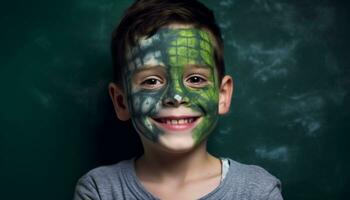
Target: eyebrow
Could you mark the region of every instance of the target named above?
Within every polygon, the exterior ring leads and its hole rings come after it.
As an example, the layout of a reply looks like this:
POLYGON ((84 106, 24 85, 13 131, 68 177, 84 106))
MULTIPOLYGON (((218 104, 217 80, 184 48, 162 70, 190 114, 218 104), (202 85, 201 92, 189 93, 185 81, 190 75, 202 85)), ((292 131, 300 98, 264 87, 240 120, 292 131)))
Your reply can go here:
POLYGON ((133 72, 134 74, 139 73, 145 71, 147 71, 157 69, 162 69, 163 71, 164 67, 163 65, 141 65, 143 66, 139 67, 133 72))
POLYGON ((209 65, 197 64, 189 64, 184 67, 188 68, 192 67, 197 68, 210 69, 213 67, 209 65))

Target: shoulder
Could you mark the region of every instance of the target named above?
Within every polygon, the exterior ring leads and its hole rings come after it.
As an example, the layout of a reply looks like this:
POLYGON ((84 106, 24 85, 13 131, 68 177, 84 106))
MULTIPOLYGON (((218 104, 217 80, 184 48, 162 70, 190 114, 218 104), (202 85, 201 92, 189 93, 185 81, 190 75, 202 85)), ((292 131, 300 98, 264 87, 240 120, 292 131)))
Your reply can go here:
POLYGON ((246 181, 251 182, 257 183, 265 185, 268 184, 279 183, 278 179, 263 168, 259 166, 255 165, 249 165, 241 163, 238 162, 230 159, 230 170, 236 171, 234 172, 237 173, 241 179, 246 181))
POLYGON ((280 194, 281 190, 281 181, 260 166, 243 164, 233 160, 229 158, 230 164, 229 173, 233 181, 238 185, 240 193, 243 193, 249 196, 253 197, 257 199, 272 199, 271 196, 276 194, 276 192, 280 194))
POLYGON ((122 161, 116 164, 98 167, 91 170, 85 174, 78 180, 76 185, 74 198, 75 200, 86 199, 101 199, 101 196, 109 195, 113 191, 117 191, 116 188, 120 188, 121 184, 125 180, 123 176, 124 175, 131 171, 132 164, 132 160, 125 160, 127 161, 122 161))
POLYGON ((115 177, 117 177, 127 171, 130 170, 131 166, 132 160, 127 160, 111 165, 101 166, 93 169, 89 171, 84 175, 80 178, 78 182, 93 182, 96 184, 103 182, 116 181, 115 177))
POLYGON ((87 176, 108 176, 115 173, 125 169, 126 168, 128 168, 130 163, 133 162, 130 160, 126 160, 110 165, 100 166, 93 169, 89 171, 84 175, 87 176))

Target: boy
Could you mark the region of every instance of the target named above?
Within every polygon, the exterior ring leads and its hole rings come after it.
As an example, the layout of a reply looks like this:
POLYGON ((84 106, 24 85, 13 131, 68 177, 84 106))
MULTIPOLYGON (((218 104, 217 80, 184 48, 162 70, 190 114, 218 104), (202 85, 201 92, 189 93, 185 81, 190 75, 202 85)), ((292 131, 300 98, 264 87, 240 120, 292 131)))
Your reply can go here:
POLYGON ((153 199, 258 199, 282 199, 280 192, 280 184, 278 180, 260 167, 241 164, 230 159, 220 159, 209 154, 206 149, 207 137, 215 127, 219 114, 226 114, 229 110, 233 88, 233 79, 224 73, 223 44, 220 32, 211 11, 202 4, 194 0, 138 0, 128 9, 113 36, 112 45, 116 82, 109 85, 109 92, 119 119, 124 121, 131 119, 142 141, 144 153, 141 157, 121 162, 115 165, 100 167, 89 172, 78 181, 74 198, 76 200, 153 199))

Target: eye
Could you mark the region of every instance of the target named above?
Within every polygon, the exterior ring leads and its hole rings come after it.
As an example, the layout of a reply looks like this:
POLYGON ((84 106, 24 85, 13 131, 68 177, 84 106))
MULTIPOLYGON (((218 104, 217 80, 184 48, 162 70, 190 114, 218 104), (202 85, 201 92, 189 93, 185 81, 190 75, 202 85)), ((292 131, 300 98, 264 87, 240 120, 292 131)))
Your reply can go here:
POLYGON ((145 79, 141 82, 141 86, 145 89, 156 89, 161 87, 165 84, 164 83, 160 78, 156 77, 149 77, 145 79))
POLYGON ((186 80, 186 84, 191 87, 204 87, 208 85, 208 80, 204 77, 200 75, 193 75, 189 76, 186 80))
POLYGON ((205 81, 205 79, 201 77, 197 76, 193 76, 189 78, 188 81, 195 84, 201 83, 205 81))

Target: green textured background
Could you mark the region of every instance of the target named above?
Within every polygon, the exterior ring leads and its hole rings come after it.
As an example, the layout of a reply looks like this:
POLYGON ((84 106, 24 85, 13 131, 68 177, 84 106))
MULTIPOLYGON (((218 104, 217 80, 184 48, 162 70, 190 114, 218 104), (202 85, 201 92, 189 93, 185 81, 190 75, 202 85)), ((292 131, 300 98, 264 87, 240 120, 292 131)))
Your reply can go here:
MULTIPOLYGON (((261 165, 282 180, 284 199, 346 199, 349 195, 349 162, 348 158, 350 125, 349 94, 350 79, 349 66, 349 4, 345 1, 319 0, 296 1, 290 0, 229 0, 211 1, 202 1, 215 11, 225 39, 227 71, 234 76, 236 87, 230 114, 223 118, 217 131, 211 138, 209 148, 214 154, 230 157, 242 162, 261 165)), ((117 23, 122 12, 132 1, 93 0, 23 1, 1 1, 0 92, 0 199, 47 199, 54 200, 71 199, 76 180, 89 169, 104 164, 109 164, 130 157, 139 151, 138 142, 129 124, 125 126, 116 121, 106 87, 112 76, 109 42, 112 29, 117 23)))

